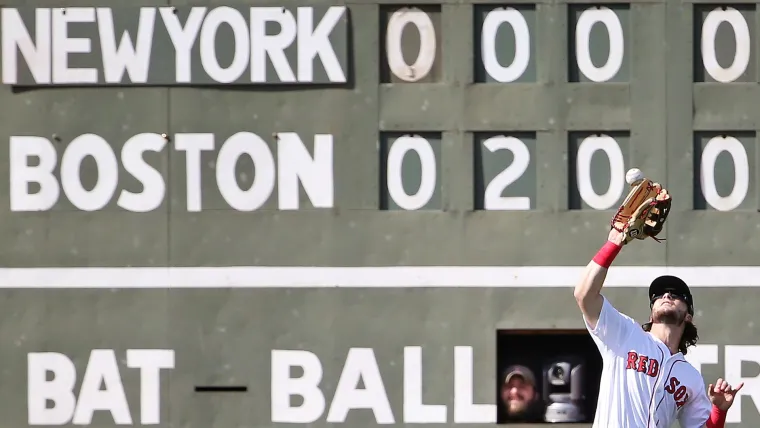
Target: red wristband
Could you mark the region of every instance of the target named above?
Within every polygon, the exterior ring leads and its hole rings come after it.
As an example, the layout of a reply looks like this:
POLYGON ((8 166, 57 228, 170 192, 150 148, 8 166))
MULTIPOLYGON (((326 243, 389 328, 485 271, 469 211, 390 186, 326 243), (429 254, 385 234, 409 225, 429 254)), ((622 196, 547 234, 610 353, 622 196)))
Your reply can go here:
POLYGON ((711 411, 710 417, 706 423, 707 428, 723 428, 725 424, 727 413, 718 408, 717 406, 713 405, 711 411))
POLYGON ((604 246, 600 249, 592 260, 602 267, 609 268, 612 263, 623 247, 610 241, 607 241, 604 246))

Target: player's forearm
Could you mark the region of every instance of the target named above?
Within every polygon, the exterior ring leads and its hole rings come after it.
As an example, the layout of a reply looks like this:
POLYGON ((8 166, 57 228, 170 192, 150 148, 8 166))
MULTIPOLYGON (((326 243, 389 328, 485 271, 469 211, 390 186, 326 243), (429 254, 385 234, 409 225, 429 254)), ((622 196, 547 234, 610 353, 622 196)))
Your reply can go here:
POLYGON ((706 428, 724 428, 726 419, 727 412, 720 409, 717 406, 713 405, 711 411, 710 417, 705 424, 706 428))
POLYGON ((601 311, 603 303, 603 299, 601 295, 601 290, 605 281, 608 269, 612 262, 620 251, 622 246, 616 236, 612 236, 599 251, 585 269, 583 275, 574 290, 574 296, 581 310, 590 324, 595 325, 601 311))
POLYGON ((583 274, 574 291, 574 296, 580 303, 586 300, 586 299, 600 294, 608 269, 600 265, 596 262, 592 260, 586 267, 583 274))
POLYGON ((601 290, 607 273, 607 268, 601 266, 592 260, 587 266, 581 279, 574 289, 574 296, 579 307, 589 323, 594 326, 601 312, 603 301, 601 294, 601 290))

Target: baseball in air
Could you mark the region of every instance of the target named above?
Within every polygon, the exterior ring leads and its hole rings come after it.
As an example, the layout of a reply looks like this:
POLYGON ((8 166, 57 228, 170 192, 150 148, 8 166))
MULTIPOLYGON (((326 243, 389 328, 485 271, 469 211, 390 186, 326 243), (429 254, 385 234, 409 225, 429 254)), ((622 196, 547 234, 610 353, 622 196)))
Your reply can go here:
POLYGON ((637 168, 633 168, 629 170, 628 170, 625 177, 626 181, 629 185, 633 185, 644 178, 644 176, 641 170, 637 168))

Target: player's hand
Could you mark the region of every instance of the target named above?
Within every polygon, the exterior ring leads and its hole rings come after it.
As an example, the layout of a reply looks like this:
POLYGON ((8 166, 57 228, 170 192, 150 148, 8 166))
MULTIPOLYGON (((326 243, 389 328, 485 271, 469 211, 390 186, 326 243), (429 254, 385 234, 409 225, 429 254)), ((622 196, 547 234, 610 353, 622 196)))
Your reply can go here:
POLYGON ((715 384, 716 385, 710 384, 708 388, 708 393, 711 403, 723 411, 727 411, 731 406, 737 393, 744 385, 742 381, 734 390, 727 382, 720 377, 715 384))
POLYGON ((608 238, 609 241, 615 243, 613 244, 621 245, 623 241, 624 237, 623 233, 613 228, 612 228, 609 233, 608 238))

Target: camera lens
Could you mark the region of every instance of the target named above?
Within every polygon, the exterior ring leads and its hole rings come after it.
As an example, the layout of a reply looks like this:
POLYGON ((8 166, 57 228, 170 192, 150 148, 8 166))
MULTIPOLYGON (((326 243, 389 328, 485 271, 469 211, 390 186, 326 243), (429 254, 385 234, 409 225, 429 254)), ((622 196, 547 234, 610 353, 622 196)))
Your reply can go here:
POLYGON ((559 366, 554 366, 551 373, 554 378, 562 380, 564 377, 564 370, 559 366))

